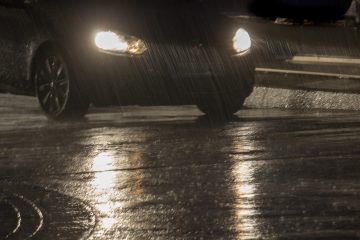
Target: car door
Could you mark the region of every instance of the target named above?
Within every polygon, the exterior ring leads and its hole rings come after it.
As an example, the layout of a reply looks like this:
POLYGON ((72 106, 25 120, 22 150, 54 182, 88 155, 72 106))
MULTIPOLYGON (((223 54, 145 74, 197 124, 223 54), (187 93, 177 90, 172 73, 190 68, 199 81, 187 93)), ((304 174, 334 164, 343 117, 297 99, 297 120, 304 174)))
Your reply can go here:
POLYGON ((19 6, 12 6, 11 3, 3 3, 8 1, 0 1, 0 87, 4 92, 4 89, 9 92, 24 91, 29 85, 28 81, 26 81, 27 77, 27 70, 30 62, 31 42, 35 31, 35 27, 28 10, 19 6))

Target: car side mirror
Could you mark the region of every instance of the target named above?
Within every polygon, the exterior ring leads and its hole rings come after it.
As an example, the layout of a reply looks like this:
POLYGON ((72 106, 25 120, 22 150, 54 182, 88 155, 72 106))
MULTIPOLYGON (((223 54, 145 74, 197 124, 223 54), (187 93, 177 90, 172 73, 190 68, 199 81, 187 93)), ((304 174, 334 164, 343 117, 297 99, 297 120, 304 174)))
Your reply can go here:
POLYGON ((1 6, 17 8, 22 8, 33 4, 38 0, 0 0, 0 4, 1 6))

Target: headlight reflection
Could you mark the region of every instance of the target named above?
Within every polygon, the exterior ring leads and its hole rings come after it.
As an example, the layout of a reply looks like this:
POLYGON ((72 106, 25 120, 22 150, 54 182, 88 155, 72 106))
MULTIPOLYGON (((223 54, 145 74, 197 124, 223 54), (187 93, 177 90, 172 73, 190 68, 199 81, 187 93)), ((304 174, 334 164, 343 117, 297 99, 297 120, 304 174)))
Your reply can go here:
POLYGON ((113 212, 121 206, 116 206, 119 204, 111 201, 112 196, 112 192, 116 187, 117 182, 119 176, 117 171, 108 171, 114 167, 113 165, 115 160, 113 152, 102 152, 97 155, 93 160, 93 164, 92 169, 95 173, 94 181, 93 179, 92 183, 92 187, 96 192, 97 198, 97 202, 95 206, 98 211, 103 215, 108 216, 107 218, 101 218, 99 224, 104 230, 108 230, 112 228, 117 221, 115 217, 113 217, 113 212))
MULTIPOLYGON (((256 173, 257 169, 262 167, 262 163, 254 161, 247 161, 244 154, 240 158, 236 158, 236 163, 233 168, 232 174, 234 178, 234 191, 236 198, 236 225, 237 231, 242 234, 237 239, 256 239, 261 238, 261 234, 257 217, 260 213, 258 212, 255 199, 257 194, 259 194, 258 186, 256 184, 256 173)), ((247 138, 253 130, 249 129, 248 135, 241 138, 234 136, 233 147, 236 152, 244 153, 253 151, 259 148, 256 144, 256 142, 247 138)), ((243 132, 242 128, 239 132, 243 132)))

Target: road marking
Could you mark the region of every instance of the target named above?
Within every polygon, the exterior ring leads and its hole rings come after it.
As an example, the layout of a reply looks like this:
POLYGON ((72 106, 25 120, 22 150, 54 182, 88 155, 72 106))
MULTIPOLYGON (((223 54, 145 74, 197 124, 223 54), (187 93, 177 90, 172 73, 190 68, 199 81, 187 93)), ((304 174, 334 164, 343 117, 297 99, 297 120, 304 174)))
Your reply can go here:
POLYGON ((352 65, 360 64, 360 59, 352 58, 348 58, 332 57, 312 56, 295 56, 289 61, 293 62, 302 63, 319 63, 338 64, 354 64, 352 65))
POLYGON ((256 68, 256 72, 278 73, 289 74, 307 75, 312 76, 317 76, 332 77, 343 78, 360 79, 360 75, 344 74, 333 73, 319 72, 304 71, 296 70, 275 69, 269 68, 256 68))

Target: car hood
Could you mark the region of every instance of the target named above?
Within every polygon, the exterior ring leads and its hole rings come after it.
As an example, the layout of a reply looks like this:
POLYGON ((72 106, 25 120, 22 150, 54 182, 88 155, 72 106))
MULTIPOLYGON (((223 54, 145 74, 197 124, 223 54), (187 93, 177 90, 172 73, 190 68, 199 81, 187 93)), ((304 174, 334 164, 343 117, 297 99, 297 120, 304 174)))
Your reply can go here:
POLYGON ((166 4, 162 5, 158 4, 143 4, 143 0, 130 0, 135 2, 129 5, 126 0, 117 2, 108 0, 103 1, 89 0, 88 4, 81 4, 77 1, 44 1, 36 7, 39 18, 45 18, 44 22, 50 22, 57 29, 61 29, 62 32, 75 33, 97 31, 117 31, 145 39, 149 41, 155 41, 159 42, 166 41, 174 42, 179 41, 190 41, 194 39, 204 41, 221 41, 225 38, 231 39, 239 25, 223 15, 215 9, 192 1, 180 1, 175 4, 166 4))

